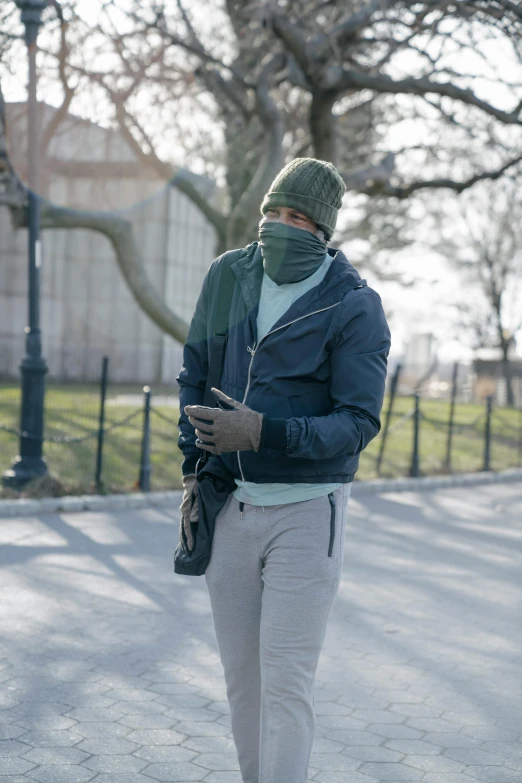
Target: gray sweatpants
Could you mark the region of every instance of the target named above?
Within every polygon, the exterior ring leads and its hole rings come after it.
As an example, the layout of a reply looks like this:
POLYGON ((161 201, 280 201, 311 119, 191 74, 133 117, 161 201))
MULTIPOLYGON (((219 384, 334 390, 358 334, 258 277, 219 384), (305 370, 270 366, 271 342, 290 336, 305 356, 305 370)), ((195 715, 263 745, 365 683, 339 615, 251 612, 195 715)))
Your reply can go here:
POLYGON ((210 562, 205 573, 231 713, 232 729, 244 783, 305 783, 315 730, 314 693, 315 673, 325 634, 328 616, 339 586, 344 555, 344 539, 351 484, 344 484, 334 492, 335 516, 333 520, 328 495, 306 501, 264 507, 245 504, 241 519, 238 501, 231 494, 216 520, 210 562))

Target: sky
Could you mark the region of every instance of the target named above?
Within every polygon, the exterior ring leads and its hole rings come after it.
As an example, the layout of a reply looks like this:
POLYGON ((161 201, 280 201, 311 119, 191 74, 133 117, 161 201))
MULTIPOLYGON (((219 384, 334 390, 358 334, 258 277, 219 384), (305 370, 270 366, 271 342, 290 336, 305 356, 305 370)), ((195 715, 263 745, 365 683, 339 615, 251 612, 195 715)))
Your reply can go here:
MULTIPOLYGON (((473 353, 469 345, 455 338, 456 330, 451 303, 454 301, 459 285, 458 279, 443 260, 421 249, 416 249, 394 254, 394 263, 417 281, 413 287, 405 288, 398 284, 377 279, 375 275, 362 273, 381 296, 386 312, 390 314, 390 322, 392 329, 392 356, 400 357, 411 332, 432 332, 435 338, 438 354, 440 361, 471 360, 473 353)), ((391 130, 387 140, 391 148, 408 144, 414 144, 422 139, 422 129, 416 124, 402 125, 391 130)), ((3 81, 5 98, 9 101, 25 100, 25 75, 23 62, 13 77, 3 81)), ((500 107, 509 108, 513 100, 498 85, 485 81, 479 84, 481 96, 500 107)), ((95 24, 98 0, 77 0, 77 11, 87 20, 95 24)), ((482 66, 480 58, 472 53, 460 57, 459 67, 470 72, 477 73, 482 66)), ((506 52, 494 47, 487 53, 495 66, 503 69, 511 64, 506 63, 506 52)), ((56 105, 60 102, 59 92, 46 89, 44 95, 40 94, 48 103, 56 105)), ((400 65, 406 73, 414 64, 405 57, 400 65)), ((342 247, 350 259, 350 247, 348 243, 342 247)), ((511 80, 515 80, 516 75, 510 67, 511 80)), ((518 352, 522 355, 522 338, 518 352)))
MULTIPOLYGON (((369 285, 375 289, 381 297, 385 311, 391 310, 390 326, 392 333, 392 356, 401 356, 412 332, 433 334, 438 355, 440 362, 463 361, 471 361, 474 351, 467 345, 456 338, 458 331, 455 326, 454 314, 450 303, 453 301, 458 280, 455 274, 449 269, 444 261, 415 251, 404 254, 403 268, 416 277, 417 281, 413 287, 404 287, 397 283, 377 280, 365 274, 369 285)), ((349 248, 345 248, 346 252, 349 259, 349 248)))

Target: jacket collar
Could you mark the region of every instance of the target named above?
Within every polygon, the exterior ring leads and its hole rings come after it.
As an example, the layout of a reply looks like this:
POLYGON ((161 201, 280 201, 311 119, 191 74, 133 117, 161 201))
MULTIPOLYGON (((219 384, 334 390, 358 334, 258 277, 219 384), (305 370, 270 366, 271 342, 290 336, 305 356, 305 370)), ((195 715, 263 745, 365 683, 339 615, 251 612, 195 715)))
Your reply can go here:
POLYGON ((361 278, 359 272, 355 269, 341 250, 333 248, 328 248, 329 255, 333 256, 333 260, 327 273, 324 279, 318 288, 317 295, 321 296, 327 292, 334 291, 343 294, 347 291, 359 287, 363 287, 367 285, 366 279, 361 278))
POLYGON ((263 275, 263 261, 261 251, 258 242, 254 242, 244 248, 244 253, 235 262, 231 264, 231 268, 238 281, 246 304, 249 311, 255 309, 259 303, 260 294, 263 275))

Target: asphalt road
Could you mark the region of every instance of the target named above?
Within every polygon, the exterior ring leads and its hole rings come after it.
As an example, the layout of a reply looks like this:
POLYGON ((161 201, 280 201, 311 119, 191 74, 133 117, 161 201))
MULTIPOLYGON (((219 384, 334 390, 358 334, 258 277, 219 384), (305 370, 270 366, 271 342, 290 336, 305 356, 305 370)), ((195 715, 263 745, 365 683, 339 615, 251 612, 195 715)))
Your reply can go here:
MULTIPOLYGON (((171 782, 240 783, 224 685, 204 579, 174 575, 171 556, 178 537, 177 509, 154 508, 132 511, 49 514, 0 521, 0 783, 132 783, 171 782)), ((320 783, 429 783, 522 783, 522 484, 510 483, 430 491, 351 496, 343 579, 332 610, 316 680, 317 731, 309 778, 320 783)))

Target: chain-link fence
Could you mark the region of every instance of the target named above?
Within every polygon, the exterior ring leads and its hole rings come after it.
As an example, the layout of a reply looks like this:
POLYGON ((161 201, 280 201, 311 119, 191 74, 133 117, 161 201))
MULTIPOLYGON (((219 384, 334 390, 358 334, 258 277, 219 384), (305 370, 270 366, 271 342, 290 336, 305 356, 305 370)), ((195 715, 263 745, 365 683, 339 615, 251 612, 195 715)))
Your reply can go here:
MULTIPOLYGON (((178 397, 171 390, 111 385, 108 361, 104 360, 100 383, 93 385, 71 385, 47 384, 45 404, 44 456, 51 475, 39 492, 49 494, 162 490, 180 488, 182 456, 177 446, 179 409, 178 397)), ((522 410, 494 407, 490 398, 482 403, 471 404, 422 398, 418 395, 397 396, 397 384, 392 384, 383 409, 381 432, 362 454, 357 479, 429 475, 522 467, 522 410)), ((19 439, 25 435, 19 431, 20 391, 18 385, 0 385, 0 453, 2 457, 1 469, 7 471, 18 451, 19 439)))

